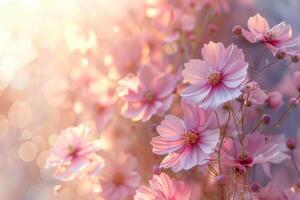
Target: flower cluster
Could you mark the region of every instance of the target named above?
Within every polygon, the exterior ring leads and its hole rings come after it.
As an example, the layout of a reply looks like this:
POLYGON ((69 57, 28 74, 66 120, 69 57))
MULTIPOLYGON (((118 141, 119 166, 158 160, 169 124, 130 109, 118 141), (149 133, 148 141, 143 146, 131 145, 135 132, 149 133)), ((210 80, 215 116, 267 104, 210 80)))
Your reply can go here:
POLYGON ((300 165, 298 141, 293 138, 287 138, 281 128, 289 114, 295 111, 299 105, 300 93, 300 72, 292 68, 286 80, 274 87, 264 81, 268 76, 264 72, 275 68, 276 64, 296 66, 300 52, 300 38, 292 36, 292 28, 284 21, 270 28, 268 21, 258 13, 248 19, 248 30, 238 25, 233 27, 234 40, 228 45, 218 42, 211 41, 211 36, 219 30, 214 19, 221 16, 230 9, 230 2, 225 0, 189 0, 171 1, 163 0, 142 4, 146 12, 139 18, 119 25, 126 34, 118 37, 118 45, 112 47, 101 65, 108 65, 103 71, 94 66, 93 71, 87 70, 72 81, 73 88, 71 97, 79 122, 93 121, 95 126, 88 123, 62 131, 52 149, 47 162, 47 168, 55 168, 55 177, 63 181, 63 187, 68 187, 67 182, 74 181, 78 184, 88 183, 86 195, 93 199, 118 200, 192 200, 196 199, 227 200, 237 199, 248 200, 293 200, 300 199, 300 165), (245 47, 241 47, 242 41, 246 45, 253 42, 257 53, 261 47, 261 53, 252 60, 245 47), (141 19, 147 26, 133 29, 133 24, 138 24, 141 19))

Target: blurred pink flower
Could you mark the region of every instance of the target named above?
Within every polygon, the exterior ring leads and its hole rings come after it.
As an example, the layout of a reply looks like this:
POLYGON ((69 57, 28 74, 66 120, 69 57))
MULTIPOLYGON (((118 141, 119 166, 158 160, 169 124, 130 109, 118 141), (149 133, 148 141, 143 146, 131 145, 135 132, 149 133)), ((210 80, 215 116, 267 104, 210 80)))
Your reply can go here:
POLYGON ((125 104, 122 108, 122 115, 135 121, 141 120, 145 122, 149 120, 153 115, 158 114, 162 114, 166 112, 170 107, 173 101, 173 96, 172 94, 175 89, 176 85, 176 79, 172 76, 168 74, 163 73, 159 71, 152 66, 142 66, 138 72, 138 77, 126 77, 126 81, 120 81, 119 95, 125 100, 125 104))
POLYGON ((277 109, 283 105, 283 98, 281 93, 277 91, 274 91, 270 92, 266 95, 268 95, 268 99, 266 101, 267 105, 272 108, 275 109, 277 109))
POLYGON ((293 74, 293 77, 294 83, 297 89, 300 90, 300 72, 299 71, 295 71, 293 74))
POLYGON ((81 126, 68 128, 63 130, 56 143, 51 149, 51 153, 48 159, 47 158, 46 168, 51 168, 55 167, 57 168, 55 176, 59 179, 64 180, 71 180, 75 178, 80 172, 88 167, 93 165, 94 170, 97 171, 99 170, 95 168, 102 168, 104 164, 103 159, 96 155, 96 153, 100 148, 97 140, 89 140, 88 135, 90 133, 90 129, 83 125, 79 125, 81 126))
POLYGON ((244 62, 244 55, 242 51, 232 44, 225 49, 224 45, 220 43, 209 42, 209 44, 205 44, 202 51, 203 60, 191 60, 185 64, 185 68, 182 73, 185 81, 189 82, 191 85, 184 90, 181 94, 184 100, 190 101, 197 104, 201 107, 206 108, 214 108, 226 102, 236 98, 241 94, 240 87, 241 83, 246 79, 248 63, 244 62))
POLYGON ((274 53, 275 53, 279 50, 284 51, 284 52, 291 48, 299 44, 299 39, 293 39, 292 36, 292 30, 290 25, 285 22, 282 22, 276 25, 270 29, 269 25, 266 19, 259 14, 257 14, 254 16, 249 18, 248 23, 248 27, 250 31, 248 31, 242 28, 242 34, 249 42, 254 43, 260 42, 266 46, 268 48, 274 53))
POLYGON ((142 185, 137 191, 136 196, 135 194, 134 200, 190 200, 191 192, 191 190, 186 186, 184 182, 178 181, 174 180, 176 179, 171 179, 167 174, 163 173, 159 174, 161 175, 154 175, 152 179, 152 180, 149 181, 150 186, 146 186, 142 185))
POLYGON ((247 167, 251 167, 255 164, 260 164, 268 162, 278 163, 290 157, 282 150, 282 143, 278 143, 278 138, 270 141, 263 135, 257 132, 249 134, 245 137, 244 142, 244 151, 239 141, 228 139, 225 141, 222 147, 222 154, 221 152, 223 164, 226 166, 233 166, 245 171, 247 167))
POLYGON ((253 81, 251 81, 244 86, 243 91, 244 94, 243 97, 244 100, 248 100, 252 103, 257 104, 263 104, 268 99, 268 95, 260 88, 257 82, 253 81))
POLYGON ((136 160, 131 155, 121 152, 113 156, 110 154, 104 155, 105 161, 105 166, 101 172, 99 178, 99 184, 101 189, 100 196, 105 198, 107 200, 124 200, 134 195, 134 193, 140 182, 140 176, 136 170, 137 164, 136 160))
POLYGON ((160 166, 164 168, 168 168, 170 167, 176 172, 183 169, 188 170, 195 166, 204 164, 208 162, 210 156, 217 144, 219 139, 219 129, 212 130, 208 129, 208 117, 203 109, 200 108, 193 104, 182 102, 182 107, 184 114, 184 120, 181 119, 173 115, 166 115, 165 118, 157 128, 159 136, 153 138, 151 142, 154 153, 159 155, 168 154, 162 161, 160 166))

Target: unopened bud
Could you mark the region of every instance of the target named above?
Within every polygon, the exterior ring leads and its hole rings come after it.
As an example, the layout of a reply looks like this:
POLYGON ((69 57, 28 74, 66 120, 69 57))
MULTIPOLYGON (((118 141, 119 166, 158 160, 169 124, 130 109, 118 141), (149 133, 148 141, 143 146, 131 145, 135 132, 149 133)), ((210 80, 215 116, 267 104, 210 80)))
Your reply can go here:
POLYGON ((154 165, 152 169, 153 174, 158 175, 161 173, 161 167, 160 169, 159 165, 154 165))
POLYGON ((233 30, 232 30, 235 35, 240 36, 242 33, 242 28, 239 26, 234 26, 233 30))
POLYGON ((298 63, 299 61, 299 57, 295 55, 293 56, 291 56, 291 62, 294 63, 298 63))
POLYGON ((252 183, 250 187, 251 189, 251 191, 255 192, 259 192, 259 191, 261 187, 260 185, 256 183, 252 183))
POLYGON ((277 59, 281 59, 285 58, 286 54, 286 53, 282 51, 278 51, 275 55, 275 56, 277 59))
POLYGON ((266 114, 264 114, 261 119, 261 123, 264 124, 269 124, 271 120, 271 116, 266 114))
POLYGON ((294 138, 288 138, 286 141, 286 145, 288 149, 293 150, 296 148, 296 142, 294 138))

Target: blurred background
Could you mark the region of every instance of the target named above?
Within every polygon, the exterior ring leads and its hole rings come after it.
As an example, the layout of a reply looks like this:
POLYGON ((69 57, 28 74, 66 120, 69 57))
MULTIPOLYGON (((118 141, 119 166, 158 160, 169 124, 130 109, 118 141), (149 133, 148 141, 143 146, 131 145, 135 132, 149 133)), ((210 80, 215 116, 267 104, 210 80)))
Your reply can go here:
MULTIPOLYGON (((83 84, 96 77, 98 81, 88 89, 101 96, 102 103, 106 105, 116 97, 111 90, 122 75, 122 70, 117 71, 112 53, 117 51, 120 56, 129 52, 133 56, 140 56, 133 53, 139 46, 132 41, 128 30, 124 30, 123 25, 132 29, 138 28, 145 12, 151 15, 151 10, 144 9, 143 4, 158 0, 19 0, 0 0, 0 200, 46 200, 63 199, 68 200, 85 199, 76 193, 81 191, 67 190, 60 197, 54 196, 53 187, 58 183, 52 177, 52 172, 44 169, 45 161, 49 153, 49 148, 55 141, 61 130, 81 122, 89 123, 98 135, 104 135, 100 132, 116 132, 116 124, 112 124, 104 130, 102 124, 97 123, 95 113, 85 111, 99 109, 102 113, 104 108, 100 106, 95 107, 93 103, 85 104, 76 100, 86 98, 83 84), (123 45, 131 46, 131 49, 122 49, 123 45)), ((218 31, 211 39, 215 41, 222 41, 226 44, 234 41, 231 31, 233 26, 237 24, 245 26, 248 18, 258 12, 265 16, 272 25, 281 21, 286 21, 291 24, 295 35, 300 34, 299 14, 300 6, 300 0, 237 0, 230 2, 230 9, 217 23, 218 31)), ((268 75, 268 80, 263 80, 265 86, 276 86, 284 77, 285 72, 289 70, 281 66, 268 75)), ((293 125, 299 122, 299 112, 293 112, 282 129, 287 130, 287 134, 294 135, 298 128, 293 125)), ((258 54, 257 50, 246 44, 239 42, 242 47, 247 47, 249 60, 258 54)), ((103 138, 103 145, 109 148, 115 141, 103 138)), ((117 111, 113 117, 120 118, 117 111)), ((123 127, 122 132, 130 131, 123 127)), ((286 91, 283 87, 278 89, 286 91)))

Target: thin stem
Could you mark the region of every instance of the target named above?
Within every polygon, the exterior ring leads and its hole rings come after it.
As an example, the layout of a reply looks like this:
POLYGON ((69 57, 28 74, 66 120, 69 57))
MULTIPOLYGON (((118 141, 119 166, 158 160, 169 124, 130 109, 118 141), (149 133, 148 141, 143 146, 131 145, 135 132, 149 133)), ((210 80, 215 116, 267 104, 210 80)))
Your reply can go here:
POLYGON ((300 171, 295 160, 294 156, 294 152, 295 151, 291 150, 291 159, 294 166, 296 170, 299 177, 300 177, 300 171))
POLYGON ((261 60, 263 56, 263 54, 265 50, 265 46, 264 45, 260 52, 259 57, 256 63, 254 64, 253 68, 255 71, 257 67, 261 60))
POLYGON ((250 133, 254 133, 260 126, 262 123, 261 119, 253 129, 252 129, 250 133))
POLYGON ((274 64, 280 60, 278 59, 277 59, 273 61, 268 64, 259 70, 255 72, 259 73, 265 70, 269 67, 273 65, 274 64))
MULTIPOLYGON (((288 107, 288 108, 281 116, 278 120, 272 127, 273 130, 275 128, 278 127, 282 120, 283 120, 293 107, 293 104, 290 104, 288 107)), ((296 101, 300 98, 300 94, 296 99, 295 101, 296 101)))

